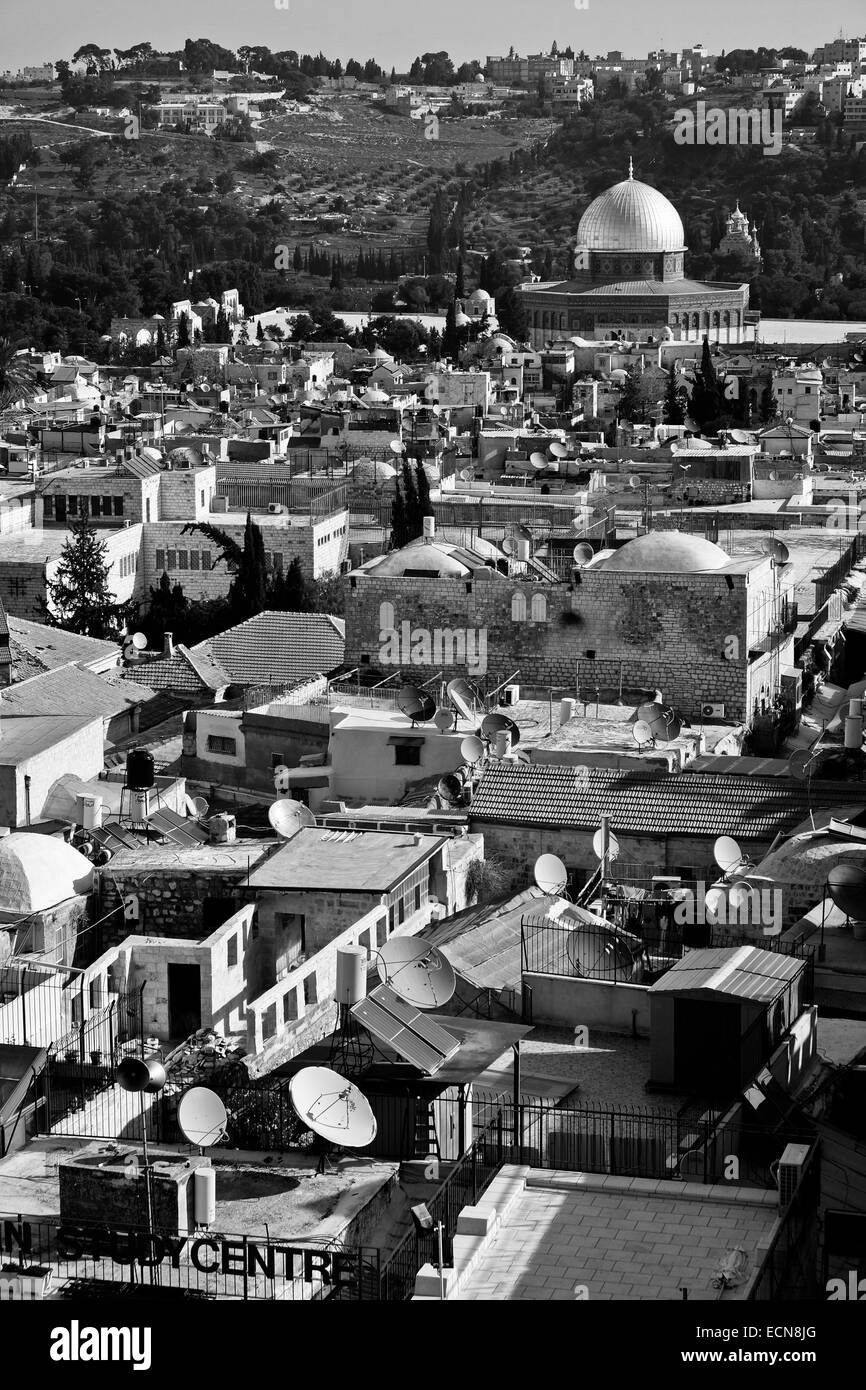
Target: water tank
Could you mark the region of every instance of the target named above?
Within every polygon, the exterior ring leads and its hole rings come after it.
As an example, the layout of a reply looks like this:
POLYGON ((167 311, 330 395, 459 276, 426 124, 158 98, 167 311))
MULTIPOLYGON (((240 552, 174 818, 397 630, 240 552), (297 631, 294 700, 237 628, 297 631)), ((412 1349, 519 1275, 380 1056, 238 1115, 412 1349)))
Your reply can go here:
POLYGON ((126 767, 126 786, 133 790, 146 790, 151 788, 155 785, 154 758, 149 751, 142 749, 133 749, 128 752, 126 767))
POLYGON ((863 700, 858 698, 849 700, 849 708, 848 715, 853 718, 861 717, 863 712, 863 700))
POLYGON ((511 747, 511 732, 508 730, 501 730, 496 733, 495 740, 494 751, 495 757, 501 759, 509 754, 511 747))
POLYGON ((195 1170, 193 1175, 194 1191, 194 1219, 197 1227, 208 1227, 214 1224, 216 1217, 216 1173, 213 1167, 200 1167, 195 1170))
POLYGON ((435 518, 432 516, 426 516, 422 518, 423 532, 423 536, 425 540, 433 540, 435 537, 435 518))
POLYGON ((77 822, 84 830, 93 830, 101 827, 103 823, 104 803, 101 797, 78 794, 77 799, 77 822))
POLYGON ((149 794, 147 790, 132 790, 130 797, 130 820, 134 825, 146 823, 149 817, 149 794))
POLYGON ((337 950, 335 999, 337 1003, 351 1006, 366 998, 367 953, 363 949, 355 947, 337 950))
POLYGON ((852 717, 848 716, 845 721, 844 745, 846 749, 853 750, 857 750, 861 749, 863 740, 863 719, 860 717, 852 717))
POLYGON ((560 726, 571 720, 575 716, 576 706, 576 701, 572 698, 565 698, 561 700, 560 709, 560 726))
POLYGON ((520 562, 524 563, 529 561, 531 557, 531 548, 529 540, 518 538, 516 542, 516 559, 520 562))

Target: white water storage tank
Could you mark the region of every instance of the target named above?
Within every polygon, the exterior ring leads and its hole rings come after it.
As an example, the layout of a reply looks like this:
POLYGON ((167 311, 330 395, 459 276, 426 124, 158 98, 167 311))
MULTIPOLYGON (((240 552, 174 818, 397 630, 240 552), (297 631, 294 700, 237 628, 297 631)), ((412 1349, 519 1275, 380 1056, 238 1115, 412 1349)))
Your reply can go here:
POLYGON ((196 1227, 208 1227, 213 1225, 216 1219, 216 1173, 214 1168, 209 1166, 195 1169, 193 1177, 194 1185, 194 1213, 196 1227))
POLYGON ((337 950, 335 999, 338 1004, 351 1006, 363 1000, 366 996, 367 953, 362 948, 354 947, 337 950))
POLYGON ((863 740, 863 719, 860 717, 852 717, 848 716, 845 721, 844 745, 846 749, 853 750, 857 750, 861 749, 863 740))
POLYGON ((530 542, 523 538, 518 538, 516 542, 516 559, 520 562, 525 563, 529 561, 531 557, 531 549, 530 542))
POLYGON ((424 516, 422 520, 423 532, 424 539, 432 541, 435 537, 435 517, 431 516, 424 516))
POLYGON ((505 757, 510 752, 511 746, 511 732, 508 730, 501 730, 496 733, 494 751, 495 757, 500 759, 505 757))
POLYGON ((575 716, 576 706, 576 701, 572 698, 565 698, 561 700, 560 711, 560 725, 567 723, 575 716))

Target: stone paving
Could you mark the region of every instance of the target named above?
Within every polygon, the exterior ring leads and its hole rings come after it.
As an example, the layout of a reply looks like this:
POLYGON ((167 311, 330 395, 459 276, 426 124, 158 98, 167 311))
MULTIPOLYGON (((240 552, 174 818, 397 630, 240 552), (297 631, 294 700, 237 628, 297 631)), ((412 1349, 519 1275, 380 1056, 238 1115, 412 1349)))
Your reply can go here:
POLYGON ((689 1300, 731 1301, 744 1298, 749 1282, 723 1292, 712 1285, 724 1258, 738 1246, 747 1254, 749 1276, 755 1275, 777 1221, 777 1196, 737 1189, 713 1199, 708 1188, 664 1182, 602 1179, 592 1175, 534 1172, 515 1207, 460 1291, 458 1300, 517 1301, 576 1300, 576 1286, 586 1286, 589 1300, 681 1300, 686 1287, 689 1300))

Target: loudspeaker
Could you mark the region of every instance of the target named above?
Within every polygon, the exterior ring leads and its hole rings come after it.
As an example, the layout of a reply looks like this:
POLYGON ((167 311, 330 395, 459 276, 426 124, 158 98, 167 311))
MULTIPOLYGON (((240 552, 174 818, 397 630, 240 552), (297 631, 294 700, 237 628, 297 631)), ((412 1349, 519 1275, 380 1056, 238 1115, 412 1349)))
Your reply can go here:
POLYGON ((138 1093, 146 1092, 155 1093, 161 1090, 166 1084, 167 1076, 161 1061, 155 1058, 145 1061, 135 1058, 126 1058, 117 1066, 116 1079, 121 1088, 129 1092, 138 1093))

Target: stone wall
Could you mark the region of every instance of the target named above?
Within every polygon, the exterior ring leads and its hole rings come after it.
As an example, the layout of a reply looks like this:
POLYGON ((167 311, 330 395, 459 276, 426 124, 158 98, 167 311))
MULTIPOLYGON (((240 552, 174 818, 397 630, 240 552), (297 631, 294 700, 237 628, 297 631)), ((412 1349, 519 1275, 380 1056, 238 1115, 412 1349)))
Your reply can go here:
MULTIPOLYGON (((103 878, 105 913, 119 906, 126 894, 136 894, 139 900, 139 917, 135 930, 145 935, 202 940, 213 928, 204 919, 205 899, 221 899, 226 902, 226 919, 244 903, 255 899, 255 892, 246 887, 246 870, 238 870, 233 874, 210 871, 195 872, 178 868, 152 869, 144 865, 140 870, 120 868, 103 878)), ((129 925, 118 912, 103 926, 103 947, 121 944, 129 932, 129 925)))

